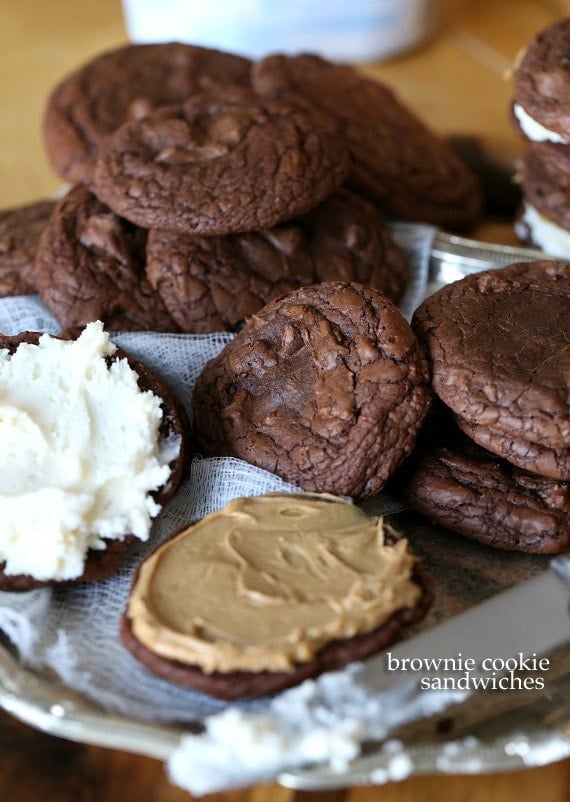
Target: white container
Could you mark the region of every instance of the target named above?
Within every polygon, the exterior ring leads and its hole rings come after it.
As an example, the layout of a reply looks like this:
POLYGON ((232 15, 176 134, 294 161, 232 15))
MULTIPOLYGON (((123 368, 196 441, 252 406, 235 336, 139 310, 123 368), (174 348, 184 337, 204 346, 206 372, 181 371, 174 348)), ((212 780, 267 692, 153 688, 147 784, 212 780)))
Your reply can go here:
POLYGON ((256 59, 271 53, 295 54, 302 52, 314 52, 333 60, 346 61, 367 61, 391 57, 418 44, 432 32, 435 21, 437 0, 200 0, 123 0, 125 22, 131 41, 138 43, 180 41, 229 51, 256 59))

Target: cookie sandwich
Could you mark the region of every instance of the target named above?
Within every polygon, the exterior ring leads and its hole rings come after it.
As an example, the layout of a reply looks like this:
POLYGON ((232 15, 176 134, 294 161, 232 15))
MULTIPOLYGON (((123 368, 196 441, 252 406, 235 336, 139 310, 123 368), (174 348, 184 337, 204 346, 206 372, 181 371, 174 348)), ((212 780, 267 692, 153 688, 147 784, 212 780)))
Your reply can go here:
POLYGON ((174 42, 157 44, 130 44, 98 55, 67 75, 55 86, 47 100, 43 123, 43 136, 47 153, 56 172, 71 183, 87 181, 91 162, 105 138, 128 120, 139 120, 161 107, 178 104, 202 89, 220 85, 248 85, 251 62, 243 57, 207 48, 174 42))
POLYGON ((55 206, 55 201, 43 200, 19 207, 0 211, 0 298, 37 292, 37 285, 35 271, 35 257, 39 241, 55 206))
POLYGON ((542 29, 521 53, 513 70, 513 92, 512 119, 515 129, 525 142, 528 149, 523 160, 521 175, 523 202, 515 220, 515 234, 523 243, 539 248, 553 257, 568 259, 570 254, 570 108, 570 17, 565 17, 542 29))
POLYGON ((524 197, 515 219, 515 232, 519 240, 526 245, 537 248, 555 258, 570 259, 570 146, 556 145, 548 143, 536 143, 529 145, 523 157, 520 174, 520 183, 524 197))
POLYGON ((233 235, 202 237, 160 229, 150 229, 146 250, 146 275, 182 332, 201 333, 224 330, 239 330, 247 317, 260 310, 266 303, 299 287, 337 278, 347 281, 355 281, 383 291, 394 303, 400 299, 410 277, 410 267, 400 247, 396 244, 384 219, 375 206, 347 188, 341 188, 309 211, 268 229, 233 235))
POLYGON ((513 116, 520 132, 529 142, 551 142, 557 144, 570 145, 570 72, 568 64, 568 56, 570 52, 570 17, 564 17, 541 30, 519 55, 513 71, 513 116))
POLYGON ((410 327, 397 308, 381 292, 356 283, 324 282, 294 291, 269 303, 251 318, 219 355, 207 363, 197 379, 192 399, 194 425, 198 451, 207 456, 235 456, 278 475, 305 490, 364 498, 378 492, 411 449, 432 400, 429 368, 424 354, 410 327))

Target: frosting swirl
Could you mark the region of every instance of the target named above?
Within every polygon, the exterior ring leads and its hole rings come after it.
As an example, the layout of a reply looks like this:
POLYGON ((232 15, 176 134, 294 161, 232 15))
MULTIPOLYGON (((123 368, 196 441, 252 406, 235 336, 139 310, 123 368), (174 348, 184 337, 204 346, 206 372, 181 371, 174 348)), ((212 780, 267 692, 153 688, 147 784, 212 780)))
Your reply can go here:
POLYGON ((135 637, 147 648, 164 657, 200 667, 205 673, 239 671, 292 670, 297 663, 309 660, 331 640, 344 639, 373 630, 385 622, 395 611, 416 605, 422 589, 411 579, 416 559, 409 553, 405 539, 387 546, 384 535, 387 528, 381 518, 371 518, 351 503, 328 495, 294 494, 268 494, 256 497, 236 499, 169 540, 142 563, 133 587, 127 611, 135 637))

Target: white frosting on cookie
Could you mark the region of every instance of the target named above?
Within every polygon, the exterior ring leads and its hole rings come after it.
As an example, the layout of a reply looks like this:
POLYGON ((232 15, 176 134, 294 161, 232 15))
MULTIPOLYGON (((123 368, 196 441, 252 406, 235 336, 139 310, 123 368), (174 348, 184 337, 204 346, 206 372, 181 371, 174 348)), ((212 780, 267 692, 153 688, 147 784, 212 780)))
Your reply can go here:
POLYGON ((535 207, 525 202, 524 207, 524 212, 520 221, 528 227, 532 240, 538 248, 544 251, 548 255, 564 259, 570 259, 570 231, 566 230, 549 220, 538 212, 535 207))
POLYGON ((536 142, 542 142, 547 141, 559 144, 568 144, 570 140, 564 137, 559 133, 546 128, 540 123, 529 115, 519 104, 514 104, 513 111, 525 136, 531 141, 536 142))
POLYGON ((170 474, 169 462, 175 457, 179 442, 164 450, 159 447, 159 429, 162 418, 161 399, 149 391, 139 390, 136 373, 125 359, 107 360, 116 350, 100 322, 89 324, 76 341, 64 341, 43 334, 38 344, 22 343, 13 354, 0 350, 0 558, 6 574, 27 574, 41 580, 66 580, 82 575, 87 550, 105 548, 104 539, 122 539, 129 533, 146 540, 153 520, 160 508, 150 494, 166 482, 170 474))

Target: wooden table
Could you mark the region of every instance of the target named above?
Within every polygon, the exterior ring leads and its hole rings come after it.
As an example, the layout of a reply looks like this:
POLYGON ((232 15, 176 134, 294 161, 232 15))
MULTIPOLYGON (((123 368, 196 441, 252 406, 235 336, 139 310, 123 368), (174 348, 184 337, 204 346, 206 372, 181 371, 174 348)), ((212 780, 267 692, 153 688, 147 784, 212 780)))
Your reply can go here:
MULTIPOLYGON (((390 83, 407 103, 435 128, 444 133, 477 134, 507 151, 520 149, 520 143, 508 124, 508 110, 511 94, 508 71, 517 52, 542 26, 570 11, 569 2, 550 0, 444 0, 436 37, 415 52, 391 61, 365 67, 368 72, 390 83)), ((0 209, 52 195, 61 185, 44 155, 41 137, 41 119, 45 97, 52 86, 65 74, 101 50, 123 43, 126 39, 119 0, 76 1, 0 0, 0 209)), ((66 742, 37 732, 0 713, 0 798, 24 802, 89 802, 173 802, 190 799, 188 794, 168 784, 161 763, 124 753, 66 742)), ((266 786, 207 797, 225 802, 406 802, 439 802, 443 800, 518 802, 565 802, 570 796, 570 760, 544 768, 500 775, 416 778, 383 787, 365 787, 330 793, 301 793, 274 786, 266 786)), ((482 240, 514 242, 510 225, 487 220, 475 234, 482 240)))

